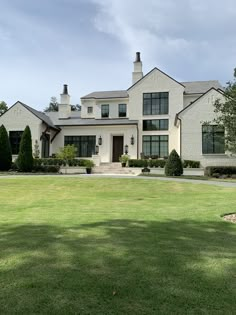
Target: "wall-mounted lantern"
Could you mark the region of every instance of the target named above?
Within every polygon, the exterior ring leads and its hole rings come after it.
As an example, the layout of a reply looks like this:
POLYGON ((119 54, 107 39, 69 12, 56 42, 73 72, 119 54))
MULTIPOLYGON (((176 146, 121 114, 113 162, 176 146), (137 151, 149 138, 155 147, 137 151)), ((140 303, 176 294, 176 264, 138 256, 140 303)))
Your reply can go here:
POLYGON ((128 145, 126 143, 125 148, 125 154, 128 154, 128 145))
POLYGON ((101 145, 102 145, 102 137, 100 136, 98 140, 98 144, 101 145))
POLYGON ((131 146, 132 145, 134 145, 134 136, 132 135, 130 139, 131 146))
POLYGON ((99 151, 99 147, 100 146, 96 145, 95 150, 95 154, 98 155, 99 151))

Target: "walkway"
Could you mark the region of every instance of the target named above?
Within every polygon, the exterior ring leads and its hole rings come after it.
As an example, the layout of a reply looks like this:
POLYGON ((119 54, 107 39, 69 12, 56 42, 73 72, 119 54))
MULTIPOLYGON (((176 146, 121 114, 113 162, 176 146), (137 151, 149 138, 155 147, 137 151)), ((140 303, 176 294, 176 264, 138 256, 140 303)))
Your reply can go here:
POLYGON ((88 174, 70 175, 33 175, 29 174, 31 175, 4 175, 0 176, 0 180, 8 178, 8 179, 13 178, 21 178, 36 177, 34 178, 43 177, 59 177, 57 178, 65 177, 69 177, 90 178, 121 178, 128 179, 149 180, 170 181, 184 183, 199 184, 208 185, 219 186, 223 187, 236 188, 236 182, 231 182, 204 180, 197 180, 187 179, 173 178, 159 177, 137 176, 132 175, 128 175, 108 174, 110 175, 102 174, 94 174, 86 175, 88 174))

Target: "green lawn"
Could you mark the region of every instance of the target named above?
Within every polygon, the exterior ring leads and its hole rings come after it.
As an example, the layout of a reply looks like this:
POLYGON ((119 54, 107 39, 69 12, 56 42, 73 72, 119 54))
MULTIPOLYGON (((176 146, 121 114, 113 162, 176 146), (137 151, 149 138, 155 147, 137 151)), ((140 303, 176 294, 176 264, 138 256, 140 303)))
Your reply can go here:
POLYGON ((0 178, 0 314, 146 314, 236 314, 236 225, 224 221, 220 218, 221 214, 235 211, 236 201, 236 189, 211 186, 143 179, 129 179, 51 177, 0 178))

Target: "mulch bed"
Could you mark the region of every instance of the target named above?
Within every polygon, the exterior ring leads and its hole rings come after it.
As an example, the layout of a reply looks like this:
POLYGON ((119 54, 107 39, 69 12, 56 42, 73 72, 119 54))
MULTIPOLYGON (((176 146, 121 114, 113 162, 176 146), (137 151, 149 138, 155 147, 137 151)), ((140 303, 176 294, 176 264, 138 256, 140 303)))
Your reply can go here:
POLYGON ((236 223, 236 213, 232 214, 225 215, 223 216, 224 220, 229 221, 233 223, 236 223))

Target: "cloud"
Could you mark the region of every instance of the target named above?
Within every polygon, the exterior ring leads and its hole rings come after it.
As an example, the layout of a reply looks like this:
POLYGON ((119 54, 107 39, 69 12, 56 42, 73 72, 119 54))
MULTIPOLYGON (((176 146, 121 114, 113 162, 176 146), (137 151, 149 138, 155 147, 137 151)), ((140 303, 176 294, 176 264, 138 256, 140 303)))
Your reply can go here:
POLYGON ((98 31, 112 35, 125 45, 129 54, 134 54, 134 51, 141 51, 149 62, 149 64, 157 62, 158 66, 166 68, 170 70, 168 65, 174 65, 174 71, 180 71, 184 77, 183 65, 188 68, 186 72, 191 68, 197 78, 202 73, 207 76, 207 71, 212 72, 213 68, 220 67, 222 71, 227 63, 227 70, 234 68, 236 40, 235 33, 236 5, 234 0, 227 0, 218 2, 211 0, 184 0, 180 1, 172 0, 150 0, 146 1, 124 0, 89 0, 100 7, 94 20, 94 24, 98 31), (202 72, 198 66, 202 64, 202 72), (220 65, 225 57, 224 64, 220 65))

